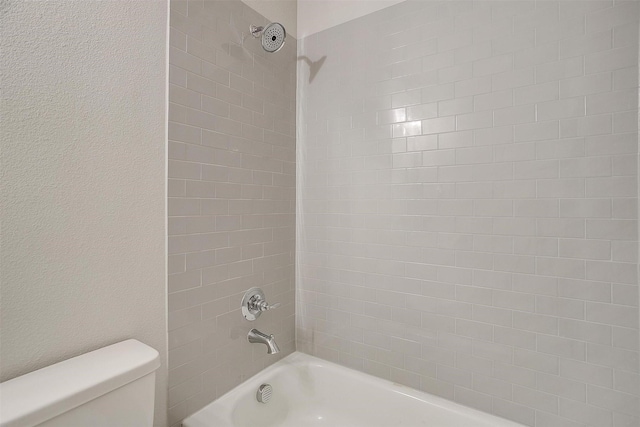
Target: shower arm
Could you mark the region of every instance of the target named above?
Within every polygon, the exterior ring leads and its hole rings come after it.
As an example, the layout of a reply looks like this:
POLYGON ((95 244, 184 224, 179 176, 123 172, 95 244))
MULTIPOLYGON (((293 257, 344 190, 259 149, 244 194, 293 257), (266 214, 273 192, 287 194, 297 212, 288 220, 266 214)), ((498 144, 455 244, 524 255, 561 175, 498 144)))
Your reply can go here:
POLYGON ((250 31, 251 35, 255 38, 259 38, 264 28, 265 27, 261 26, 250 25, 250 31))

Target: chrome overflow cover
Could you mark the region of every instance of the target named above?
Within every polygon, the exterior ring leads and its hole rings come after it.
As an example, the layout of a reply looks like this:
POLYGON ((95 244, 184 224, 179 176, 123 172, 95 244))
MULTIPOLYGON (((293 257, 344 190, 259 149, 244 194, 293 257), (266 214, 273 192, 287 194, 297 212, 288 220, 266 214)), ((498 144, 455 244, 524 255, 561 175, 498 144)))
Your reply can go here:
POLYGON ((258 388, 256 396, 258 402, 266 404, 271 399, 273 390, 271 385, 269 384, 263 384, 258 388))
POLYGON ((242 301, 242 313, 245 318, 250 321, 254 321, 260 316, 262 312, 279 307, 282 304, 276 303, 270 306, 266 301, 264 293, 260 288, 255 287, 248 290, 244 295, 242 301))

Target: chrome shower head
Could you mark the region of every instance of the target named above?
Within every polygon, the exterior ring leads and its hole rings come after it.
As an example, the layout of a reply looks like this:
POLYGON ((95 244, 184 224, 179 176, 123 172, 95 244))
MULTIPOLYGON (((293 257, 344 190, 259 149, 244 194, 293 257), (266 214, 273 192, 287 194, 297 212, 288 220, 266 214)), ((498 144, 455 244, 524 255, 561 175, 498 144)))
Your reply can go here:
POLYGON ((250 30, 251 34, 256 38, 262 36, 262 46, 265 51, 272 53, 279 51, 285 43, 286 31, 284 27, 279 23, 272 23, 264 27, 258 27, 251 25, 250 30))

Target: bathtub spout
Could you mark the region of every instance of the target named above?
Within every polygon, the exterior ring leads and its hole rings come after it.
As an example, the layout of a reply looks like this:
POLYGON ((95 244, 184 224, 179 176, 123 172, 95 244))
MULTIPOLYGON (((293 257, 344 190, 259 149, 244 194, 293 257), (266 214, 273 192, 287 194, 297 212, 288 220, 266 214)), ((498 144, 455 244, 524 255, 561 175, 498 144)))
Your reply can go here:
POLYGON ((261 332, 254 328, 249 331, 248 336, 248 341, 251 343, 261 343, 267 345, 267 354, 274 354, 280 351, 278 346, 275 341, 275 337, 272 335, 267 335, 261 332))

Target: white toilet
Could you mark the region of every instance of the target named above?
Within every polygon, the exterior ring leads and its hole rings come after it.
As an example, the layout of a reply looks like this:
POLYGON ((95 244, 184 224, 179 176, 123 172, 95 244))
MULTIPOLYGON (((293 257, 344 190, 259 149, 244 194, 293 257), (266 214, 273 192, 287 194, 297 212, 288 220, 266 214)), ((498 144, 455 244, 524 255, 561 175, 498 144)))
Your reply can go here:
POLYGON ((155 378, 155 371, 160 366, 159 355, 156 350, 136 340, 127 340, 47 367, 13 379, 0 384, 0 427, 149 427, 153 426, 155 378))

